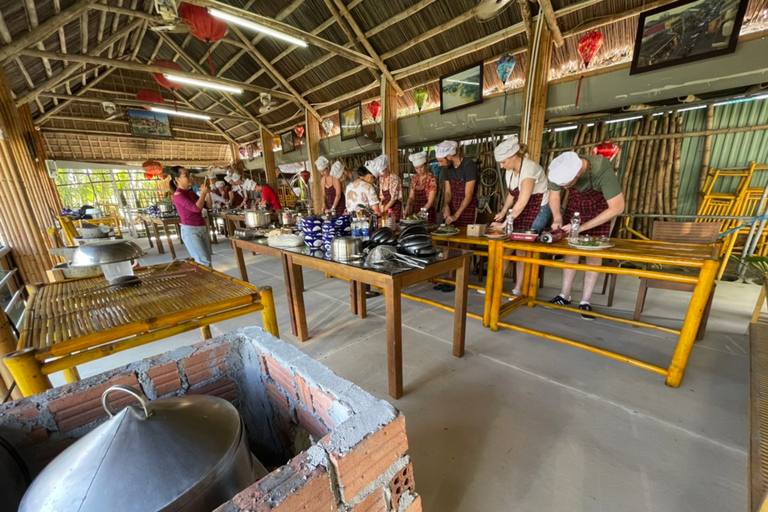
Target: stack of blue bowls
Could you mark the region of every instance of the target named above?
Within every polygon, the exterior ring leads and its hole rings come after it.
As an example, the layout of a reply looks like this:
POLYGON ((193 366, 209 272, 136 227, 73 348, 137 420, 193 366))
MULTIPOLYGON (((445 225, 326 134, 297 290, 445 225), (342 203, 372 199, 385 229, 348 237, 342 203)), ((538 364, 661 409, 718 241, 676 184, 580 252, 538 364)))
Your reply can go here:
POLYGON ((348 215, 343 215, 333 219, 327 220, 322 223, 322 248, 328 253, 330 253, 332 240, 337 237, 342 236, 351 236, 351 217, 348 215))
POLYGON ((307 246, 314 249, 321 249, 323 244, 323 237, 322 228, 323 220, 317 217, 307 217, 302 220, 300 228, 302 235, 307 246))

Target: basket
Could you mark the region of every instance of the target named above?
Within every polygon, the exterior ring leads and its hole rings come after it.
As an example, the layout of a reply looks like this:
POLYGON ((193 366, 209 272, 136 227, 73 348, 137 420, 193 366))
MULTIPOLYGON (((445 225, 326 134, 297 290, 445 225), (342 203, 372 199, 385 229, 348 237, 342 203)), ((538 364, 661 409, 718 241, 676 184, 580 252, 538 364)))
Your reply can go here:
POLYGON ((484 235, 486 231, 486 224, 471 224, 467 226, 467 236, 474 237, 480 237, 484 235))

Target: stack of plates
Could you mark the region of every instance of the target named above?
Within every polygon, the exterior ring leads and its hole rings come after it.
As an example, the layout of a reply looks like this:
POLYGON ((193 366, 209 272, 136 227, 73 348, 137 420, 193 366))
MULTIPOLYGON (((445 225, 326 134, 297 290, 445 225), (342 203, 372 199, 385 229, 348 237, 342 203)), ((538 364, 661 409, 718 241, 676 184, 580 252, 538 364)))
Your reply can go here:
POLYGON ((351 236, 351 219, 349 215, 343 215, 331 220, 324 221, 321 228, 322 234, 322 247, 326 252, 330 252, 333 239, 339 236, 351 236))

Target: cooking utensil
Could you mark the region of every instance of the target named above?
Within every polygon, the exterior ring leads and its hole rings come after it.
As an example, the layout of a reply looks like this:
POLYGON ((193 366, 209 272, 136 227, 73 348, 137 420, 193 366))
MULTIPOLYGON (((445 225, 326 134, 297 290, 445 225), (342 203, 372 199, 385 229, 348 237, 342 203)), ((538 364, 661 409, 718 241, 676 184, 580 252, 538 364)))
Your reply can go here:
POLYGON ((18 512, 38 512, 44 510, 60 512, 99 512, 118 509, 122 512, 170 511, 199 512, 212 510, 267 473, 263 466, 253 459, 249 449, 243 422, 234 406, 221 398, 204 395, 188 395, 149 402, 142 393, 131 387, 118 385, 110 387, 102 396, 102 403, 110 418, 62 452, 35 479, 24 496, 18 512), (118 412, 109 404, 110 397, 117 393, 127 393, 136 398, 140 404, 127 407, 118 412))
POLYGON ((251 228, 261 228, 269 226, 270 222, 270 216, 269 212, 262 210, 251 210, 245 212, 245 221, 246 227, 251 228))
POLYGON ((337 261, 344 262, 362 258, 362 241, 358 238, 342 236, 334 238, 331 244, 331 258, 337 261))
POLYGON ((380 245, 373 249, 366 258, 366 263, 370 266, 382 266, 382 263, 394 260, 409 267, 424 269, 427 262, 426 261, 400 254, 392 247, 387 245, 380 245))
POLYGON ((525 231, 514 231, 510 236, 510 240, 517 241, 524 241, 529 242, 536 241, 539 235, 537 231, 531 230, 527 230, 525 231))
POLYGON ((288 209, 283 209, 281 213, 280 212, 280 217, 281 225, 286 226, 295 225, 297 222, 297 215, 295 211, 288 209))
POLYGON ((422 223, 421 224, 409 226, 403 229, 398 237, 401 239, 414 234, 429 234, 426 228, 422 223))
POLYGON ((72 258, 71 266, 73 267, 101 265, 132 260, 136 260, 145 255, 141 247, 132 241, 124 240, 116 240, 100 243, 86 244, 78 247, 72 258))

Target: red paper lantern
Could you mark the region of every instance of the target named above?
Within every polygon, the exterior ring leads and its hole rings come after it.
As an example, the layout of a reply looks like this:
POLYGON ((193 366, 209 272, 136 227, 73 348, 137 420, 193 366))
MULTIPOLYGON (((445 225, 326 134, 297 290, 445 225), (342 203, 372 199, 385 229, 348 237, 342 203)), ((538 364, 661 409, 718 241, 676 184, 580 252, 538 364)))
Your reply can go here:
POLYGON ((609 141, 605 141, 592 148, 591 154, 595 155, 599 155, 604 157, 612 161, 618 154, 620 149, 618 145, 609 141))
MULTIPOLYGON (((163 73, 153 73, 153 75, 158 84, 167 89, 172 90, 179 90, 182 88, 183 84, 176 82, 169 81, 164 75, 163 73)), ((169 70, 169 72, 178 71, 183 71, 180 65, 172 61, 158 60, 153 63, 154 66, 165 68, 169 70)))
MULTIPOLYGON (((209 44, 223 39, 227 31, 227 25, 222 21, 210 15, 205 7, 190 4, 185 2, 180 5, 179 9, 179 13, 184 23, 190 27, 190 34, 194 37, 209 44)), ((209 46, 208 59, 212 77, 215 75, 212 57, 209 46)))
POLYGON ((143 89, 139 90, 135 98, 140 101, 152 103, 163 104, 165 101, 162 95, 158 91, 143 89))
MULTIPOLYGON (((580 55, 584 63, 585 68, 587 68, 603 44, 603 34, 598 31, 591 31, 579 40, 577 48, 580 55)), ((576 97, 575 106, 578 107, 583 75, 579 79, 576 97)))
POLYGON ((306 129, 302 126, 296 126, 294 130, 294 132, 299 139, 300 139, 303 137, 305 130, 306 129))
POLYGON ((377 119, 381 109, 381 104, 377 101, 373 100, 368 106, 368 109, 375 121, 377 119))
POLYGON ((150 179, 154 176, 160 175, 163 171, 163 167, 161 163, 153 160, 146 160, 142 165, 145 172, 145 178, 150 179))

